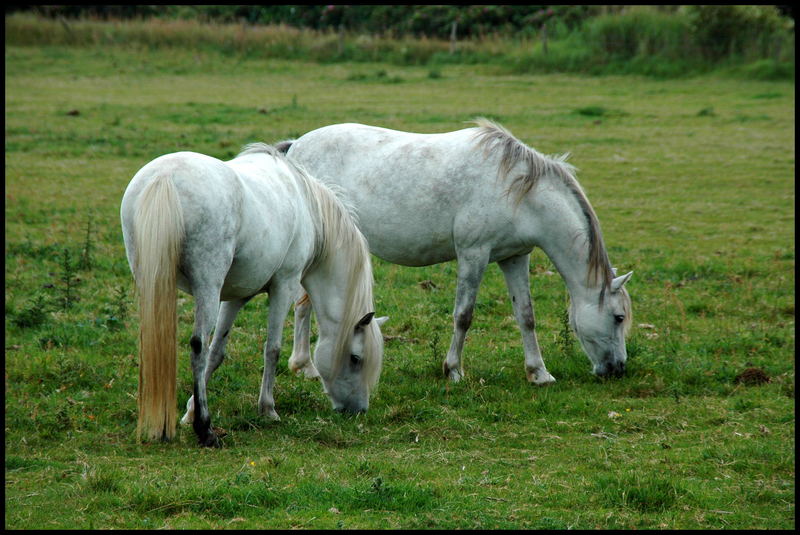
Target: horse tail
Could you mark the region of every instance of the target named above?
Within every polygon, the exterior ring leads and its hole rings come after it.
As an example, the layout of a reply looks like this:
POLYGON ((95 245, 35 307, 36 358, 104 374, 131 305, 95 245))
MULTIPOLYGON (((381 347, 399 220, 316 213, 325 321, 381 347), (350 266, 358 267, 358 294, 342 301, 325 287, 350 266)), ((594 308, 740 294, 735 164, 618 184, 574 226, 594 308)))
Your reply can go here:
POLYGON ((135 259, 134 275, 139 295, 140 325, 140 349, 137 438, 171 440, 175 435, 177 396, 176 391, 177 345, 177 272, 184 231, 184 219, 176 188, 169 175, 157 177, 142 190, 134 219, 135 259))
POLYGON ((275 149, 284 154, 286 154, 291 146, 294 142, 295 140, 287 140, 281 141, 279 142, 274 145, 275 149))

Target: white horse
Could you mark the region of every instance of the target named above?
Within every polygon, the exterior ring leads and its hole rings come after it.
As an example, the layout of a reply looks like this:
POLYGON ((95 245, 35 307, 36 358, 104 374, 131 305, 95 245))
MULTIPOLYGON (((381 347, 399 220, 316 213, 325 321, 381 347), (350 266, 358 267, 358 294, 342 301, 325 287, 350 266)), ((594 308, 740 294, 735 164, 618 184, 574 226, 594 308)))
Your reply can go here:
MULTIPOLYGON (((410 133, 357 124, 336 124, 312 131, 295 140, 283 141, 276 146, 324 182, 339 186, 356 211, 360 227, 367 239, 372 253, 388 262, 408 266, 424 266, 457 259, 458 275, 454 314, 454 334, 442 370, 454 382, 463 377, 462 352, 465 335, 471 323, 477 291, 488 262, 497 262, 504 275, 522 337, 526 375, 530 383, 547 384, 555 381, 544 365, 536 335, 534 315, 529 288, 529 257, 534 246, 540 247, 550 258, 565 281, 571 298, 570 322, 597 375, 622 375, 626 360, 625 337, 631 322, 630 298, 623 287, 633 272, 618 277, 610 264, 596 215, 564 157, 546 157, 516 139, 506 129, 485 119, 477 119, 477 127, 441 134, 410 133)), ((295 309, 295 345, 289 362, 291 369, 315 376, 308 349, 309 305, 300 303, 295 309)))
POLYGON ((140 367, 137 436, 152 440, 173 438, 175 431, 176 407, 176 287, 195 297, 195 323, 190 343, 194 393, 188 404, 184 423, 192 422, 200 443, 207 447, 220 445, 212 428, 206 393, 207 380, 224 359, 223 351, 236 314, 246 302, 258 293, 269 293, 268 327, 259 408, 261 415, 278 420, 274 405, 273 386, 285 318, 301 284, 313 301, 321 329, 314 357, 326 392, 336 410, 365 411, 382 366, 383 341, 379 327, 382 319, 373 320, 372 273, 367 244, 344 205, 330 190, 267 144, 253 144, 245 148, 235 159, 225 162, 199 153, 181 152, 162 156, 145 165, 130 181, 121 203, 122 227, 127 256, 140 296, 140 367))

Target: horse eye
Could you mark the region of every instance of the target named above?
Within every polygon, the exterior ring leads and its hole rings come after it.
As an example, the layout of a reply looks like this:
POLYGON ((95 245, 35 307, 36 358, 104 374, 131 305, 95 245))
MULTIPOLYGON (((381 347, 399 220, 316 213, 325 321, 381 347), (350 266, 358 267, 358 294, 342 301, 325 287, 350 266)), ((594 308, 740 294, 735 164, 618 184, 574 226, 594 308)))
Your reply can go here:
POLYGON ((356 366, 360 365, 362 361, 361 357, 355 354, 351 354, 350 356, 350 360, 352 365, 356 366))
POLYGON ((616 323, 621 323, 624 321, 625 317, 624 315, 614 315, 614 320, 615 318, 616 323))

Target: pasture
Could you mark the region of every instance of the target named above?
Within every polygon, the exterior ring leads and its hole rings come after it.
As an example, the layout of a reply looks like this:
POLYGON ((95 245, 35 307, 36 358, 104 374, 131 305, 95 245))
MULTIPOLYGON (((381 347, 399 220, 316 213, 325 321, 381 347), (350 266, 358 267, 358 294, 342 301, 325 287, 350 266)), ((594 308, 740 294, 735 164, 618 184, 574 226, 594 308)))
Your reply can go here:
MULTIPOLYGON (((644 78, 498 74, 489 66, 402 67, 375 63, 318 64, 257 59, 226 59, 209 51, 6 46, 5 259, 5 528, 384 528, 787 529, 794 526, 795 160, 794 84, 712 77, 659 81, 644 78), (376 314, 387 315, 384 369, 368 413, 354 417, 334 413, 319 384, 287 372, 293 318, 287 321, 274 395, 281 422, 263 422, 257 410, 268 299, 260 295, 239 312, 224 361, 208 386, 213 423, 225 430, 222 449, 199 448, 191 428, 181 427, 173 443, 136 443, 137 323, 133 286, 122 243, 118 204, 130 179, 145 163, 164 153, 188 149, 228 160, 250 141, 276 142, 324 125, 352 121, 423 133, 458 130, 477 115, 491 118, 544 154, 571 153, 570 160, 598 216, 612 263, 623 273, 632 270, 633 329, 628 341, 628 372, 621 380, 598 380, 565 321, 567 295, 563 281, 540 250, 531 255, 531 283, 542 355, 557 383, 540 389, 525 381, 521 342, 500 270, 491 264, 483 280, 464 351, 465 380, 447 383, 440 368, 451 337, 455 264, 408 269, 374 259, 376 314)), ((189 352, 194 299, 180 294, 178 393, 181 410, 192 391, 189 352)))

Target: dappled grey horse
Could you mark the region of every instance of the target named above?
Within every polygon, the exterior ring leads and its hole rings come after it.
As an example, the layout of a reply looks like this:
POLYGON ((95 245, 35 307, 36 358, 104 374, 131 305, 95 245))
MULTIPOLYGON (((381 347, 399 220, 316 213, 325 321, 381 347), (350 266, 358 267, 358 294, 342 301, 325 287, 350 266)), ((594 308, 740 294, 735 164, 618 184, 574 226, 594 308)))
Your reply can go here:
MULTIPOLYGON (((452 340, 443 365, 444 373, 455 382, 463 376, 462 353, 465 335, 471 323, 476 296, 485 269, 489 262, 497 262, 504 274, 517 323, 521 331, 527 380, 540 385, 555 381, 544 365, 537 339, 529 285, 529 256, 535 245, 541 248, 554 264, 566 283, 571 299, 569 311, 570 323, 598 376, 623 374, 627 356, 624 338, 631 322, 631 301, 624 286, 633 273, 617 276, 608 259, 597 217, 575 177, 574 168, 561 157, 548 157, 523 144, 504 128, 485 119, 477 119, 477 127, 439 134, 410 133, 359 124, 336 124, 312 131, 297 139, 275 144, 325 183, 337 185, 357 213, 358 222, 373 254, 389 262, 407 266, 424 266, 456 259, 458 275, 452 340)), ((308 349, 310 304, 301 302, 295 306, 295 341, 289 367, 315 376, 308 349)))
POLYGON ((175 432, 176 406, 176 288, 195 296, 195 322, 190 342, 193 390, 183 422, 191 422, 202 446, 220 445, 211 424, 206 392, 207 381, 223 359, 224 348, 236 314, 255 294, 269 293, 269 311, 259 409, 263 416, 278 420, 273 397, 273 386, 285 318, 301 285, 313 301, 321 329, 314 360, 334 409, 358 412, 367 410, 370 391, 378 381, 382 361, 383 343, 377 319, 373 319, 372 274, 367 244, 347 209, 331 191, 267 144, 253 144, 227 163, 199 153, 181 152, 162 156, 145 165, 130 181, 122 200, 121 214, 124 243, 140 298, 140 368, 137 436, 152 440, 173 438, 175 432))

